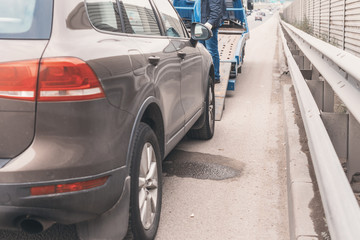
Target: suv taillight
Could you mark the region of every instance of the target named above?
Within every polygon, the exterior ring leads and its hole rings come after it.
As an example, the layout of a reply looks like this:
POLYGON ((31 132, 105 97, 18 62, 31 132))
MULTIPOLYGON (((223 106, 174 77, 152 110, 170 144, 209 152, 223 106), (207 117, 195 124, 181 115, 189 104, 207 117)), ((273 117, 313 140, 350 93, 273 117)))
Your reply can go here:
POLYGON ((31 60, 27 61, 12 62, 4 63, 0 63, 0 97, 7 98, 33 101, 35 100, 36 84, 37 79, 38 69, 39 60, 31 60))
POLYGON ((101 98, 105 97, 103 90, 96 75, 88 65, 80 59, 74 58, 46 58, 41 61, 40 67, 39 82, 38 101, 66 101, 87 100, 101 98))
POLYGON ((37 97, 38 101, 74 101, 96 99, 105 97, 103 90, 96 75, 88 65, 82 60, 75 58, 46 58, 41 61, 39 69, 39 60, 20 61, 16 62, 0 63, 0 97, 23 100, 35 101, 36 95, 36 86, 39 70, 39 86, 37 97))

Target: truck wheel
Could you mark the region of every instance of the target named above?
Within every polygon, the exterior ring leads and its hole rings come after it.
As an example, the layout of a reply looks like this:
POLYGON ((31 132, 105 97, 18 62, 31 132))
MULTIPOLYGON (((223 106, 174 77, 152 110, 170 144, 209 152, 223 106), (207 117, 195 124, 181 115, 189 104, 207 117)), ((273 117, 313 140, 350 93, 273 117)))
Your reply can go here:
POLYGON ((131 231, 133 239, 149 240, 154 239, 159 225, 162 199, 162 173, 160 149, 156 135, 148 125, 141 122, 135 134, 134 145, 132 155, 132 162, 130 168, 131 183, 130 188, 131 195, 130 200, 130 209, 129 228, 131 231))
POLYGON ((200 118, 204 117, 205 119, 204 123, 200 128, 196 129, 192 129, 188 132, 188 136, 195 139, 206 140, 210 139, 212 138, 214 134, 215 124, 215 102, 214 85, 213 81, 211 77, 209 77, 209 83, 205 100, 206 104, 205 110, 200 118))

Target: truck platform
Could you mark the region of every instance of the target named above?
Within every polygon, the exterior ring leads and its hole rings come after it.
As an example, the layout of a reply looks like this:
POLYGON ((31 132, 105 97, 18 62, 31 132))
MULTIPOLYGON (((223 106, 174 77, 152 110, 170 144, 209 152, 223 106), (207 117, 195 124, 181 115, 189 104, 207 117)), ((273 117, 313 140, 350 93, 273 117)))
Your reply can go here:
POLYGON ((245 53, 245 40, 243 34, 236 34, 220 33, 218 36, 218 44, 220 59, 220 83, 215 85, 215 120, 220 121, 222 117, 223 112, 225 108, 225 102, 226 94, 227 90, 234 90, 237 74, 241 72, 241 67, 245 53))
MULTIPOLYGON (((249 34, 246 13, 241 0, 225 0, 226 10, 226 14, 223 18, 223 25, 219 28, 218 41, 218 46, 220 58, 220 83, 215 85, 215 120, 220 121, 222 117, 225 106, 226 90, 235 90, 235 85, 237 74, 241 72, 241 67, 244 60, 246 40, 249 38, 249 34)), ((194 6, 195 0, 173 0, 173 4, 182 18, 186 26, 190 26, 191 22, 194 22, 194 6)))

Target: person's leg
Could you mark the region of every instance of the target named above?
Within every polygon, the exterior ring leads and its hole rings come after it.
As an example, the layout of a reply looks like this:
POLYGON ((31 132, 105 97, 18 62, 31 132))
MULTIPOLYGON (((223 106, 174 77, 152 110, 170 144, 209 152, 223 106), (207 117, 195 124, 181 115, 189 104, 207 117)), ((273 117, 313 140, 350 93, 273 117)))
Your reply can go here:
POLYGON ((207 49, 210 53, 212 55, 214 67, 215 77, 215 81, 216 83, 220 82, 220 74, 219 70, 220 62, 218 47, 218 28, 213 28, 212 30, 213 34, 213 37, 207 40, 206 39, 205 45, 207 49))

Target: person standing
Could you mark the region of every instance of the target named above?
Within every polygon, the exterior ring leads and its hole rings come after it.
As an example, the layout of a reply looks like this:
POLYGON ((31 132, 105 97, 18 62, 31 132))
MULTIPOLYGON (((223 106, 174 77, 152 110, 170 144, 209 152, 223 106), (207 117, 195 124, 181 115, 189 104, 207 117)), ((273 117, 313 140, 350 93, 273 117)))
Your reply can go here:
POLYGON ((224 0, 195 0, 193 22, 200 22, 204 24, 208 29, 212 31, 213 37, 205 41, 200 41, 207 49, 211 55, 213 60, 215 76, 215 83, 220 83, 220 74, 219 70, 220 64, 220 60, 218 48, 218 30, 222 22, 222 18, 225 14, 226 8, 224 0))

